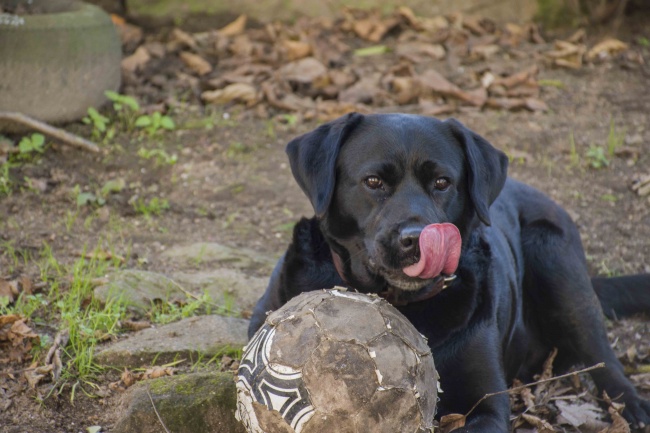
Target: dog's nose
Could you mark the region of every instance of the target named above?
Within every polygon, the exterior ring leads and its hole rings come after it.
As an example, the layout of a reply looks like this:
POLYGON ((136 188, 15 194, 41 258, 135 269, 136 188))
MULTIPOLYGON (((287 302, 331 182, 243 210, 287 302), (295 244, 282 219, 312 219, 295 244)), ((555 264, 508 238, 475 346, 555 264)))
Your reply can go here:
POLYGON ((399 246, 402 253, 407 254, 411 254, 416 253, 419 248, 419 237, 423 229, 419 227, 406 227, 401 230, 399 236, 399 246))

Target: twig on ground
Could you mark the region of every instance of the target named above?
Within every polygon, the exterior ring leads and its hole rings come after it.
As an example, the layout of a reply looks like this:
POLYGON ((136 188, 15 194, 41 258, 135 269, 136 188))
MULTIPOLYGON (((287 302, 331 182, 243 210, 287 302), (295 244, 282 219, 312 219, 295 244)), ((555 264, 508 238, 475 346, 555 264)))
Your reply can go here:
POLYGON ((467 417, 475 410, 477 406, 485 400, 490 397, 507 393, 516 392, 526 388, 548 382, 555 381, 570 377, 596 369, 605 367, 605 363, 601 362, 593 366, 576 371, 561 375, 552 377, 534 382, 529 383, 502 391, 486 394, 474 404, 470 410, 464 415, 467 417))
POLYGON ((166 433, 170 433, 170 432, 165 425, 158 412, 155 406, 155 404, 151 395, 148 389, 146 391, 148 396, 150 400, 154 411, 161 425, 165 431, 166 433))
POLYGON ((61 350, 67 345, 69 338, 69 334, 67 328, 57 333, 56 337, 45 358, 44 365, 52 365, 52 375, 54 380, 58 380, 63 369, 61 358, 61 350))
POLYGON ((6 112, 0 111, 0 121, 7 121, 14 122, 40 132, 44 134, 57 139, 71 146, 96 153, 100 153, 100 149, 95 143, 61 129, 52 126, 44 122, 40 121, 21 113, 13 112, 6 112))

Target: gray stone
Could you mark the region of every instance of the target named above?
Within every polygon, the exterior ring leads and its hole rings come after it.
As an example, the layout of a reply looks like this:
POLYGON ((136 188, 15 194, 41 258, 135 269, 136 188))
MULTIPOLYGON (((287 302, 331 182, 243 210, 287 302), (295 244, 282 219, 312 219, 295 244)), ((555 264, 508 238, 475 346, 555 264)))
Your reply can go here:
POLYGON ((201 242, 188 245, 171 247, 162 253, 162 257, 171 259, 174 261, 184 263, 190 262, 198 265, 202 265, 206 263, 217 263, 223 266, 242 269, 254 269, 264 272, 272 269, 276 260, 252 250, 243 248, 235 248, 216 243, 211 243, 201 242))
POLYGON ((124 414, 111 431, 115 433, 158 433, 165 430, 176 433, 246 433, 244 427, 235 419, 236 401, 236 390, 232 373, 202 373, 160 378, 138 383, 129 390, 123 399, 125 409, 124 414))
POLYGON ((127 367, 132 368, 150 364, 155 360, 158 365, 180 359, 197 360, 200 354, 205 359, 228 351, 241 349, 247 342, 248 320, 236 318, 211 315, 194 317, 154 328, 145 329, 131 334, 126 338, 101 348, 95 353, 95 360, 104 366, 127 367))
POLYGON ((188 297, 174 281, 163 275, 152 272, 130 269, 111 274, 109 277, 109 283, 98 287, 94 291, 94 296, 98 299, 103 302, 113 298, 120 298, 127 303, 129 307, 143 314, 150 309, 153 301, 157 299, 165 301, 184 300, 188 297))
POLYGON ((457 12, 489 18, 501 22, 514 21, 518 22, 531 20, 538 11, 538 0, 532 0, 380 0, 333 0, 325 2, 314 0, 270 0, 262 2, 253 0, 240 0, 236 2, 221 0, 192 0, 181 2, 152 2, 148 0, 129 0, 129 12, 136 14, 148 14, 173 16, 179 19, 188 15, 189 11, 196 13, 206 12, 211 13, 246 14, 261 21, 288 20, 305 15, 334 18, 343 7, 362 8, 375 8, 389 14, 398 6, 407 6, 413 9, 415 13, 427 16, 457 12))
POLYGON ((268 278, 261 278, 247 275, 240 271, 235 269, 224 269, 222 268, 209 271, 187 272, 175 272, 171 277, 187 290, 198 295, 207 293, 215 304, 227 306, 231 301, 236 311, 247 310, 251 310, 265 289, 268 282, 268 278))

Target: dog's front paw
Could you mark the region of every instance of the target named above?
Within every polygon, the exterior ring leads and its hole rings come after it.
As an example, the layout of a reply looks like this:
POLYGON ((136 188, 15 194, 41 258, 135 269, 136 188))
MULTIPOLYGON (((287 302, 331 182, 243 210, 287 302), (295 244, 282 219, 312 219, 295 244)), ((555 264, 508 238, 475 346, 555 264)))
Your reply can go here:
POLYGON ((636 431, 641 432, 650 432, 650 401, 649 401, 638 398, 634 400, 626 402, 625 408, 622 414, 625 419, 629 422, 631 427, 636 431))

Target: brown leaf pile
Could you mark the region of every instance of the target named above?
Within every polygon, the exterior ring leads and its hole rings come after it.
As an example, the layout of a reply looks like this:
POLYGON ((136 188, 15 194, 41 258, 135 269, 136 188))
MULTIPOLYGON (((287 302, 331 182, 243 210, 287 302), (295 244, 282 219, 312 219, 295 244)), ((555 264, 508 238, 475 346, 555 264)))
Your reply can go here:
POLYGON ((10 279, 0 278, 0 304, 8 305, 14 302, 21 293, 28 295, 33 294, 35 286, 30 278, 24 275, 23 275, 10 279))
MULTIPOLYGON (((611 419, 608 419, 605 412, 599 404, 600 400, 591 393, 592 389, 591 383, 584 374, 580 376, 575 375, 566 379, 549 381, 521 389, 510 394, 512 411, 515 416, 513 423, 513 431, 525 432, 531 429, 540 433, 550 433, 558 431, 578 431, 586 433, 630 433, 629 427, 620 414, 623 410, 622 405, 611 401, 605 394, 604 399, 608 406, 611 419)), ((537 380, 547 380, 553 378, 553 364, 558 350, 554 350, 545 363, 542 373, 537 380)), ((515 381, 513 389, 522 384, 515 381)))
POLYGON ((6 364, 12 362, 20 363, 30 358, 30 351, 35 344, 39 344, 39 337, 27 324, 27 319, 20 315, 14 314, 0 316, 0 364, 6 364))
MULTIPOLYGON (((579 431, 583 433, 630 433, 630 428, 622 415, 624 405, 612 400, 605 392, 600 400, 590 392, 594 387, 590 381, 582 381, 585 376, 578 375, 603 365, 596 366, 557 377, 553 375, 553 363, 557 355, 556 349, 549 356, 544 365, 542 374, 535 378, 535 382, 525 386, 516 379, 509 391, 513 416, 511 420, 511 431, 521 433, 552 433, 560 431, 579 431), (603 401, 607 407, 607 414, 602 407, 603 401)), ((473 407, 468 414, 450 414, 442 417, 436 430, 442 433, 449 433, 465 425, 467 416, 475 409, 473 407)), ((476 403, 475 407, 486 399, 502 393, 496 393, 485 396, 476 403)))
POLYGON ((119 25, 126 50, 131 53, 124 60, 123 68, 127 93, 149 98, 151 103, 170 102, 169 98, 183 88, 191 90, 205 104, 241 104, 256 111, 259 116, 269 116, 269 111, 296 112, 307 118, 329 118, 354 110, 365 112, 372 110, 397 111, 412 109, 431 114, 447 113, 467 108, 542 111, 548 110, 537 79, 541 66, 580 68, 585 62, 605 62, 628 50, 626 43, 613 39, 606 39, 589 48, 585 42, 586 34, 583 30, 565 41, 546 42, 535 24, 499 26, 488 20, 456 14, 451 16, 418 17, 407 7, 399 7, 392 15, 384 16, 375 11, 344 9, 338 19, 300 18, 292 25, 279 23, 251 26, 245 15, 222 28, 199 33, 188 33, 176 28, 164 35, 144 39, 127 24, 119 25), (512 58, 525 60, 529 65, 521 71, 507 65, 512 58))

